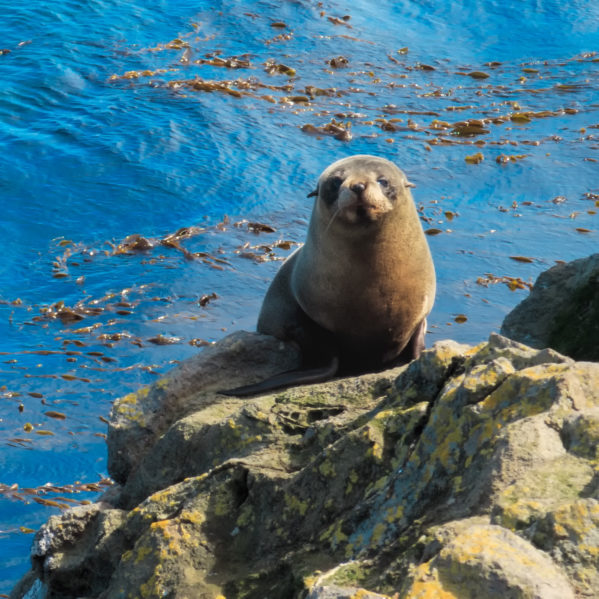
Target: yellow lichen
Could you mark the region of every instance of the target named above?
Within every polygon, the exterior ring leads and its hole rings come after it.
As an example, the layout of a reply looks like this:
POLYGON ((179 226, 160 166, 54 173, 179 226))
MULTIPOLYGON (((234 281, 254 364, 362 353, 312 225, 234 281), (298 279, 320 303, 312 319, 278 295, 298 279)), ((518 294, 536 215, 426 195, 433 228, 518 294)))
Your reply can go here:
POLYGON ((205 513, 200 510, 194 510, 188 509, 181 512, 179 519, 182 522, 186 522, 198 526, 202 525, 206 520, 205 513))
POLYGON ((296 495, 291 495, 286 493, 284 497, 285 503, 290 510, 298 512, 301 516, 305 515, 309 506, 308 501, 300 501, 296 495))
POLYGON ((161 389, 165 389, 169 385, 170 381, 170 379, 165 377, 163 377, 156 382, 156 387, 161 389))
POLYGON ((134 422, 141 426, 146 426, 146 421, 145 416, 139 402, 147 397, 151 388, 147 386, 134 393, 131 393, 118 399, 114 404, 113 409, 114 413, 121 417, 134 422))
POLYGON ((501 525, 512 530, 517 530, 522 523, 528 523, 532 517, 539 517, 543 515, 543 506, 538 500, 526 499, 518 499, 512 503, 505 506, 501 514, 500 519, 501 525))
POLYGON ((431 563, 427 562, 418 566, 415 570, 413 575, 413 579, 410 586, 402 596, 406 599, 460 599, 452 593, 444 589, 439 579, 438 573, 436 569, 431 567, 431 563))
POLYGON ((577 542, 585 541, 587 536, 598 529, 599 525, 599 503, 593 500, 587 500, 583 499, 560 507, 552 513, 554 524, 553 526, 555 534, 560 537, 569 537, 577 542))
POLYGON ((154 522, 150 525, 150 529, 153 530, 159 530, 166 531, 167 527, 169 526, 170 522, 169 520, 160 520, 155 522, 154 522))
POLYGON ((368 451, 366 455, 371 456, 378 460, 382 460, 383 454, 383 450, 381 445, 375 442, 368 451))
POLYGON ((145 582, 140 585, 139 589, 139 593, 129 594, 129 599, 138 599, 139 596, 143 599, 152 599, 162 597, 164 589, 160 583, 160 579, 162 574, 162 567, 159 563, 152 576, 145 582))
MULTIPOLYGON (((372 594, 368 591, 364 589, 358 589, 356 592, 351 595, 349 599, 367 599, 367 598, 372 596, 372 594)), ((389 596, 385 595, 380 595, 378 596, 387 598, 389 596)))

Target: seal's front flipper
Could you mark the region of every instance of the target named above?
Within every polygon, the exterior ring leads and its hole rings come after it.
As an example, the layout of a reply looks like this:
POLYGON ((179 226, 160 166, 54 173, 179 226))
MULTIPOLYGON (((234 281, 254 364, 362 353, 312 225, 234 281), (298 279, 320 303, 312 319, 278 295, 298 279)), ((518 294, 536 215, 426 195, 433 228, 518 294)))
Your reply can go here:
POLYGON ((265 380, 258 383, 243 386, 232 389, 219 391, 219 394, 230 396, 247 396, 260 394, 270 391, 286 387, 322 382, 328 380, 337 374, 339 366, 339 357, 333 356, 328 364, 324 366, 310 369, 289 371, 275 375, 265 380))
POLYGON ((416 328, 407 344, 400 354, 396 362, 397 365, 405 364, 415 359, 417 359, 425 348, 425 337, 427 326, 427 320, 425 317, 416 328))

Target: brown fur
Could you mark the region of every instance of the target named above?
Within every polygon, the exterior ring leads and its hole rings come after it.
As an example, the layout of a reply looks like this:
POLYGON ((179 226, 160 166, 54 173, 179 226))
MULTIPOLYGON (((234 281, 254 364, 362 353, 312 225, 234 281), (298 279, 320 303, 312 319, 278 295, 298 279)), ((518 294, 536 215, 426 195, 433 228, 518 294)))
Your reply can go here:
POLYGON ((337 373, 358 373, 404 363, 418 356, 424 347, 426 318, 432 307, 435 294, 435 273, 430 251, 409 189, 411 185, 401 170, 387 160, 369 155, 357 155, 335 162, 325 170, 319 179, 314 207, 305 245, 290 256, 276 275, 265 297, 258 321, 258 331, 300 344, 305 368, 313 368, 314 376, 306 376, 306 371, 290 372, 257 384, 232 390, 231 394, 251 394, 277 387, 321 380, 337 373))

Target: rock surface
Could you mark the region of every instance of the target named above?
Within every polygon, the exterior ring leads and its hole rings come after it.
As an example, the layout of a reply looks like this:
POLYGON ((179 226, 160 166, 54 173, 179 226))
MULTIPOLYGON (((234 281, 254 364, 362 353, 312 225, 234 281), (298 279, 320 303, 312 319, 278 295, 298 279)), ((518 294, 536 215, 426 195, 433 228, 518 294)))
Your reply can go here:
POLYGON ((577 360, 599 361, 599 254, 564 264, 559 264, 544 272, 538 277, 529 296, 508 314, 503 323, 501 333, 506 336, 535 348, 551 347, 577 360))
POLYGON ((178 369, 155 386, 117 401, 112 412, 109 440, 111 475, 119 482, 95 505, 76 508, 51 518, 35 536, 32 552, 33 570, 12 593, 11 599, 123 599, 127 598, 242 599, 523 598, 561 599, 595 597, 599 582, 599 364, 578 362, 550 350, 535 350, 495 334, 476 348, 442 341, 407 367, 244 399, 219 396, 213 390, 247 382, 252 368, 239 359, 223 376, 221 369, 232 355, 256 355, 253 346, 266 343, 277 356, 278 342, 240 333, 178 369))

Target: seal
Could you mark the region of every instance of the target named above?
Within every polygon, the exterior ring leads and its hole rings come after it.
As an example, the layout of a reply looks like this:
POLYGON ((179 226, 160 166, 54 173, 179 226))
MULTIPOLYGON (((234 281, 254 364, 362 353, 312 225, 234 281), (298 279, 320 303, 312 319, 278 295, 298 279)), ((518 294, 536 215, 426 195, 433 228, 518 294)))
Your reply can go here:
POLYGON ((316 196, 305 244, 288 257, 274 278, 265 296, 257 324, 257 331, 299 344, 302 354, 302 369, 279 374, 264 381, 223 392, 228 395, 251 395, 282 387, 323 381, 338 375, 358 374, 404 364, 419 356, 425 345, 426 319, 433 305, 436 287, 434 264, 410 190, 413 186, 397 166, 384 158, 368 155, 355 155, 335 162, 325 169, 318 181, 317 188, 307 196, 316 196))

